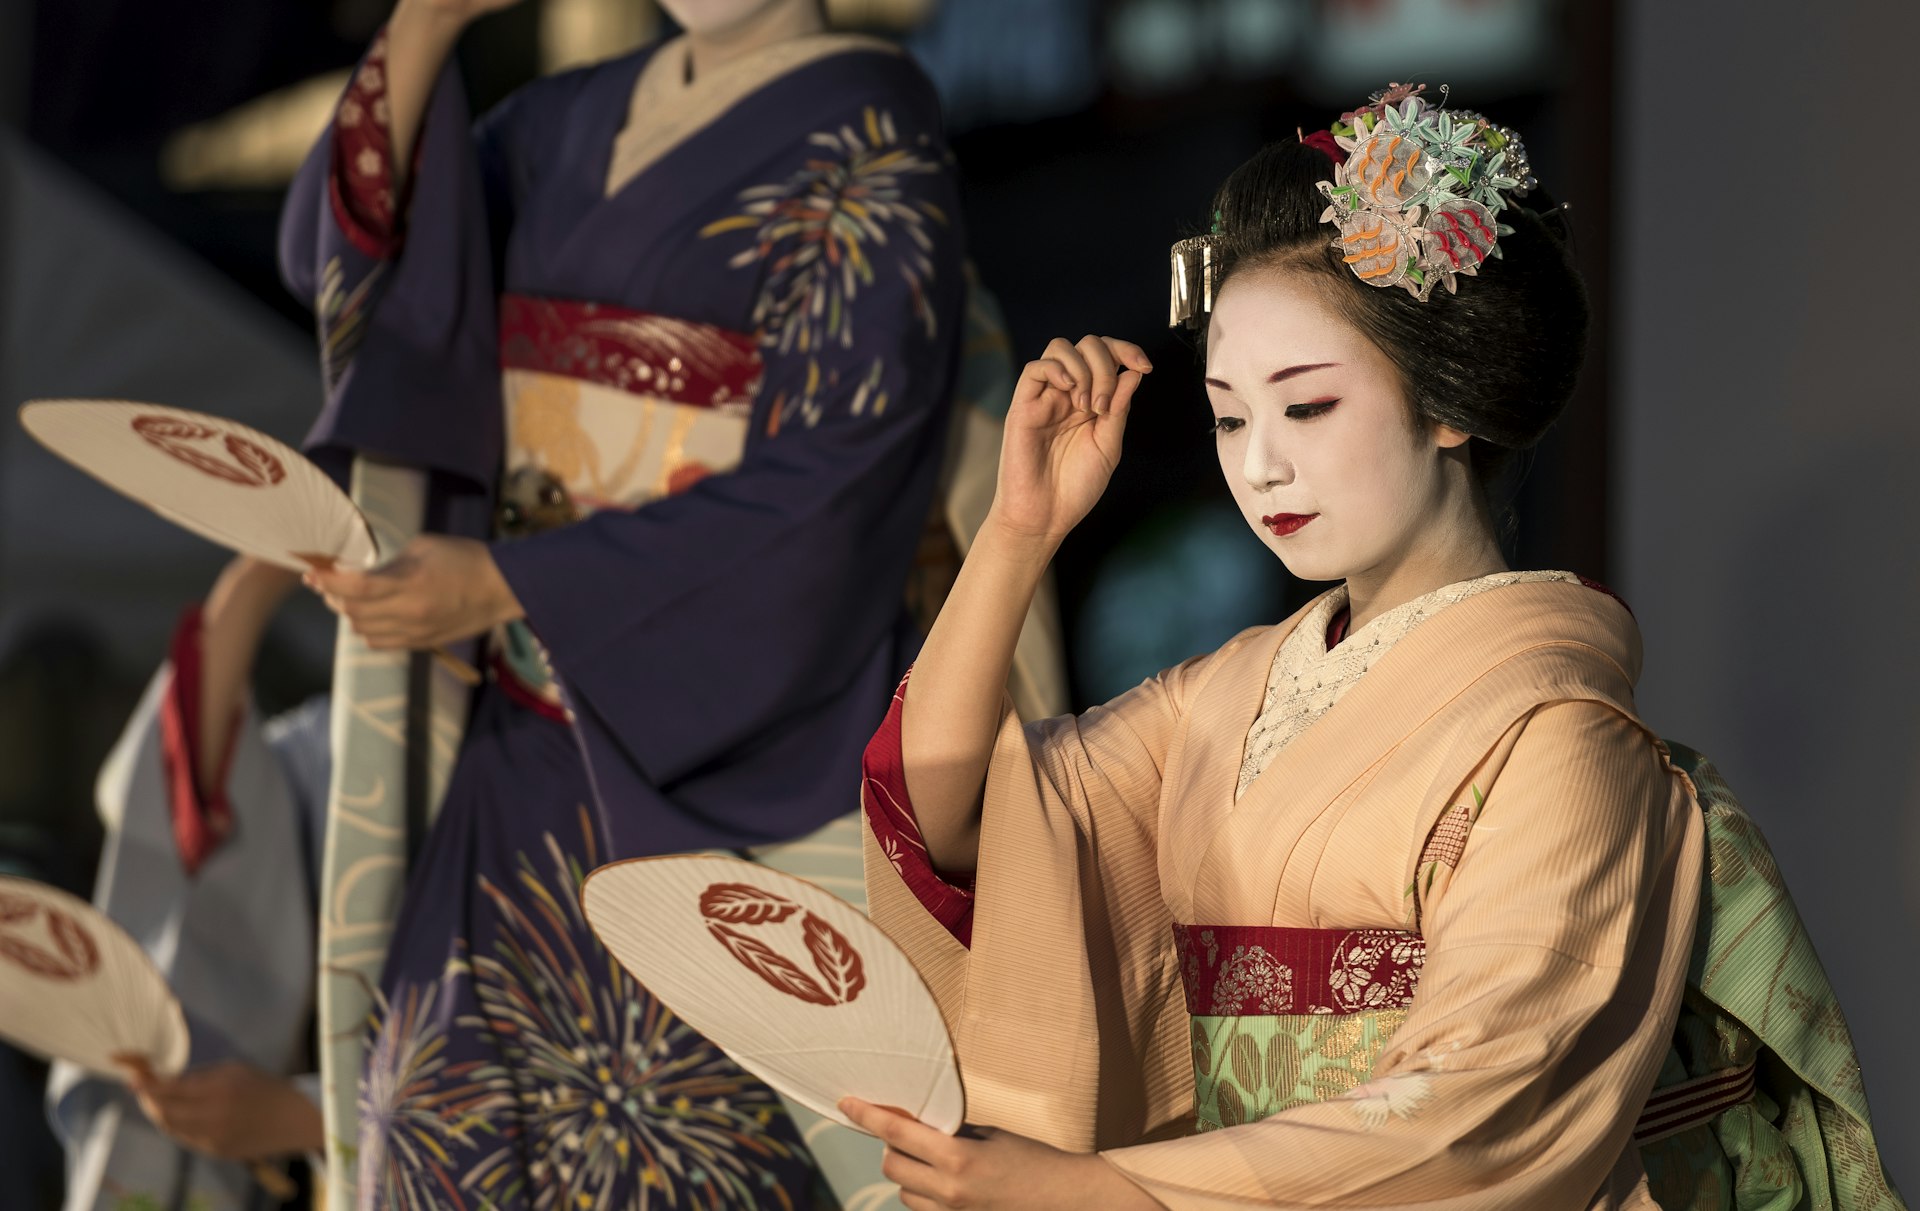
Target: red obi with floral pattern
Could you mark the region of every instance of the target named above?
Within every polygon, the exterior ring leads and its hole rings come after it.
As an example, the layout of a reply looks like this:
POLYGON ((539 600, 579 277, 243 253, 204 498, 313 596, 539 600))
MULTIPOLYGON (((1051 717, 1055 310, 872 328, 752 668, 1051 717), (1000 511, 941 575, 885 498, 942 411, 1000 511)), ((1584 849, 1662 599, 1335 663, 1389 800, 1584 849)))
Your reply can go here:
POLYGON ((1188 1012, 1196 1016, 1234 1016, 1288 1014, 1338 1014, 1410 1007, 1425 958, 1426 942, 1417 932, 1383 929, 1329 929, 1175 924, 1173 928, 1188 1012))
POLYGON ((1250 1123, 1294 1107, 1338 1097, 1358 1096, 1413 1003, 1426 955, 1426 942, 1419 933, 1390 929, 1328 929, 1174 924, 1173 932, 1191 1025, 1197 1131, 1208 1131, 1250 1123))

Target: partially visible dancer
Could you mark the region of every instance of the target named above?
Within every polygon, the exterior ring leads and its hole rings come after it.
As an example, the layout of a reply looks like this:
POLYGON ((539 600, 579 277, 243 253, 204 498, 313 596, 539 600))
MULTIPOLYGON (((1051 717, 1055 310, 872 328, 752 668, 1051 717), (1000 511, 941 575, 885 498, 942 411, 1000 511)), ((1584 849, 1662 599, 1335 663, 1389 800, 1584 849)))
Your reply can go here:
POLYGON ((902 598, 934 497, 960 353, 966 292, 955 184, 931 85, 895 47, 826 33, 817 0, 668 0, 684 34, 630 56, 532 83, 473 124, 448 56, 465 25, 501 0, 401 0, 292 189, 281 232, 284 270, 319 318, 329 398, 310 446, 379 520, 396 466, 425 469, 424 529, 378 572, 318 571, 311 579, 351 628, 335 678, 337 768, 323 913, 323 970, 364 973, 376 1025, 367 1035, 356 981, 329 974, 321 991, 332 1204, 341 1208, 804 1207, 818 1192, 817 1169, 782 1101, 632 983, 585 928, 576 894, 585 871, 619 857, 792 842, 846 816, 858 802, 859 755, 919 637, 902 598), (405 678, 373 684, 382 656, 480 640, 486 682, 414 746, 453 765, 437 818, 413 833, 397 801, 418 802, 414 780, 389 752, 408 728, 405 678))
POLYGON ((1119 339, 1058 340, 1025 369, 1009 417, 996 499, 946 607, 867 756, 868 876, 874 918, 911 953, 948 1015, 979 1134, 953 1137, 853 1100, 846 1109, 890 1144, 886 1168, 915 1208, 1469 1208, 1901 1208, 1881 1168, 1845 1023, 1761 839, 1710 764, 1653 733, 1634 711, 1641 638, 1623 603, 1573 572, 1508 569, 1486 485, 1506 457, 1537 442, 1572 393, 1587 331, 1586 297, 1511 130, 1396 87, 1325 134, 1267 147, 1219 189, 1213 232, 1175 247, 1175 317, 1204 322, 1205 375, 1223 477, 1253 532, 1299 578, 1338 583, 1283 623, 1255 628, 1087 713, 1021 726, 1000 691, 1022 606, 1056 546, 1106 490, 1146 357, 1119 339))
POLYGON ((49 1107, 68 1149, 67 1211, 113 1211, 147 1205, 238 1211, 277 1204, 292 1188, 280 1166, 287 1158, 318 1154, 323 1140, 312 1039, 317 860, 328 773, 326 700, 322 696, 269 720, 259 714, 248 691, 257 651, 276 610, 298 583, 297 575, 242 556, 228 564, 203 603, 182 615, 167 658, 102 770, 97 794, 107 838, 93 900, 142 944, 183 1003, 193 1044, 188 1071, 167 1081, 136 1067, 124 1086, 57 1063, 50 1086, 49 1107))

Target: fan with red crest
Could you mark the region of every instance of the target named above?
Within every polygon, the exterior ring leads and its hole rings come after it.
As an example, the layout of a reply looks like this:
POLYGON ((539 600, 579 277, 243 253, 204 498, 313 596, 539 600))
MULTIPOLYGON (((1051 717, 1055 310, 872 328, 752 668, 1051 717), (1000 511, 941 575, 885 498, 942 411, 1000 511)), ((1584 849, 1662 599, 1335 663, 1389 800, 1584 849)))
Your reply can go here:
POLYGON ((113 400, 46 400, 27 403, 19 412, 24 428, 54 453, 166 518, 225 547, 299 572, 315 566, 369 567, 376 561, 376 545, 365 518, 338 485, 297 451, 259 431, 216 416, 157 405, 113 400))
POLYGON ((181 1005, 147 954, 134 939, 91 904, 56 888, 27 879, 0 876, 0 1037, 44 1058, 66 1060, 98 1075, 121 1078, 119 1057, 140 1057, 157 1076, 170 1077, 183 1070, 189 1055, 189 1036, 181 1005))
POLYGON ((836 1104, 848 1095, 901 1110, 949 1134, 962 1126, 964 1095, 950 1037, 932 994, 903 951, 853 905, 811 883, 755 863, 722 856, 682 855, 628 860, 600 868, 588 876, 580 896, 590 927, 624 968, 677 1015, 778 1092, 833 1121, 850 1126, 836 1104))

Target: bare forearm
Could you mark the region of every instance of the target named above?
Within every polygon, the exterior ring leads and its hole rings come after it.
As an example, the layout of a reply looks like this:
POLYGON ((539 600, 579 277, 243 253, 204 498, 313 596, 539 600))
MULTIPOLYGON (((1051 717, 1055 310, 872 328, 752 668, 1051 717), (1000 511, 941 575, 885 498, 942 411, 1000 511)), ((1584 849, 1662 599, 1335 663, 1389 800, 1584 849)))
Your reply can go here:
POLYGON ((413 151, 433 87, 467 22, 467 17, 413 0, 401 0, 387 27, 387 90, 394 184, 398 187, 411 165, 413 151))
POLYGON ((1049 345, 1047 357, 1028 363, 1021 373, 1003 430, 1002 455, 994 503, 931 633, 907 688, 902 710, 902 755, 907 789, 929 858, 942 872, 967 872, 977 867, 984 780, 1001 715, 1001 703, 1018 636, 1037 585, 1061 540, 1099 499, 1117 463, 1130 398, 1150 365, 1138 346, 1090 335, 1076 345, 1058 339, 1049 345))
POLYGON ((984 780, 1001 715, 1004 691, 1018 636, 1031 600, 1058 541, 1014 532, 990 515, 975 540, 915 666, 902 707, 902 753, 908 792, 930 858, 937 869, 958 873, 976 867, 984 780))
POLYGON ((268 624, 296 581, 294 573, 242 558, 229 565, 213 588, 202 611, 200 652, 199 727, 194 741, 196 781, 202 796, 217 792, 234 722, 244 703, 257 650, 268 624))

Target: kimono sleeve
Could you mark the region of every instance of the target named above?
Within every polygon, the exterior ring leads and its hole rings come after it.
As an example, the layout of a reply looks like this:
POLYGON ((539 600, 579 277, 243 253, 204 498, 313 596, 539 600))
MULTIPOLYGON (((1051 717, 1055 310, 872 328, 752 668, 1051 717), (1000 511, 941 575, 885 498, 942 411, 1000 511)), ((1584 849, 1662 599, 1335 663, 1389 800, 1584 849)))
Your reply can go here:
POLYGON ((935 137, 939 114, 930 90, 914 72, 918 91, 856 97, 823 134, 797 131, 787 178, 746 190, 701 235, 737 243, 730 270, 758 276, 755 320, 765 366, 746 448, 738 468, 631 511, 605 510, 563 528, 494 544, 495 559, 546 649, 578 717, 603 802, 620 802, 629 779, 663 789, 779 740, 804 716, 835 701, 902 634, 902 589, 931 503, 956 369, 964 288, 954 175, 935 137))
POLYGON ((324 410, 307 440, 308 452, 343 483, 355 453, 443 472, 455 489, 484 497, 489 493, 502 451, 497 343, 497 264, 518 198, 539 166, 541 128, 560 121, 581 77, 576 73, 538 81, 519 91, 474 125, 455 65, 449 62, 432 88, 408 173, 395 174, 387 121, 384 31, 370 49, 289 190, 279 229, 279 259, 284 282, 315 313, 325 388, 324 410))
POLYGON ((1340 1096, 1204 1135, 1105 1152, 1106 1159, 1172 1210, 1247 1206, 1311 1207, 1529 1208, 1610 1205, 1638 1171, 1629 1138, 1668 1044, 1682 990, 1699 893, 1702 855, 1700 815, 1685 785, 1637 723, 1599 702, 1567 701, 1538 708, 1525 720, 1493 779, 1453 877, 1427 907, 1427 960, 1413 1004, 1369 1080, 1340 1096))
MULTIPOLYGON (((1081 715, 1042 720, 1023 728, 1032 765, 1053 788, 1054 802, 1082 804, 1090 826, 1105 817, 1102 833, 1117 832, 1143 842, 1149 854, 1155 847, 1160 770, 1183 711, 1178 698, 1192 673, 1190 665, 1166 671, 1112 702, 1081 715)), ((864 753, 862 806, 878 850, 920 906, 964 947, 971 943, 975 879, 950 879, 931 865, 908 790, 902 753, 901 719, 910 673, 897 690, 887 716, 864 753)), ((1019 720, 1010 700, 1003 704, 1003 735, 1019 720)))
MULTIPOLYGON (((232 810, 233 829, 191 875, 183 866, 177 838, 178 784, 169 765, 165 717, 174 707, 176 670, 163 664, 103 766, 97 788, 98 809, 108 828, 92 902, 137 941, 180 1000, 192 1039, 191 1066, 237 1057, 272 1074, 289 1073, 304 1054, 313 992, 315 919, 309 897, 295 797, 256 711, 248 708, 236 733, 221 789, 232 810)), ((123 1085, 61 1061, 53 1066, 46 1095, 50 1117, 72 1156, 90 1158, 70 1171, 67 1207, 162 1205, 240 1207, 255 1194, 246 1165, 191 1155, 151 1126, 123 1085)))
POLYGON ((957 923, 918 894, 926 855, 898 845, 899 824, 913 822, 902 778, 889 787, 884 746, 867 751, 865 875, 872 918, 906 951, 941 1005, 967 1082, 969 1117, 1074 1150, 1090 1150, 1096 1138, 1137 1139, 1164 1125, 1150 1120, 1152 1108, 1178 1102, 1186 1047, 1166 1047, 1168 1015, 1181 1013, 1180 987, 1157 869, 1163 779, 1193 700, 1218 654, 1170 669, 1102 707, 1023 726, 1009 700, 987 774, 972 913, 957 923))

